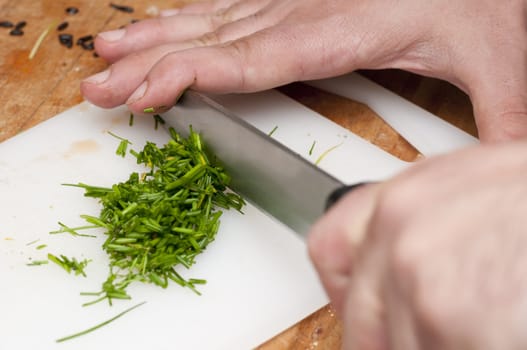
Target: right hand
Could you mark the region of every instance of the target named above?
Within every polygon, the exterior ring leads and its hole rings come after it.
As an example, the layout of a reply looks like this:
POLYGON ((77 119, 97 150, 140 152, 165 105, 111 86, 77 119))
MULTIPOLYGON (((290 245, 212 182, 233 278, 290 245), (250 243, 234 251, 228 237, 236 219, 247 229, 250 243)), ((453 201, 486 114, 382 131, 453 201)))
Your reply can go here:
POLYGON ((481 145, 448 155, 421 161, 387 182, 359 187, 338 201, 313 228, 308 241, 311 257, 334 306, 344 323, 344 348, 362 350, 480 350, 527 349, 527 140, 497 145, 481 145))

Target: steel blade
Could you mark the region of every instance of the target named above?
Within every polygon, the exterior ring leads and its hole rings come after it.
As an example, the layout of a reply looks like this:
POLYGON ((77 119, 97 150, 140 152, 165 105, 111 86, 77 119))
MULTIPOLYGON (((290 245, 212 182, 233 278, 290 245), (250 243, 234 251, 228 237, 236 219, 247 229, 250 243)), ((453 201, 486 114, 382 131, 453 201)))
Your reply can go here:
POLYGON ((344 185, 340 181, 315 166, 242 119, 234 115, 208 97, 192 91, 187 91, 172 110, 164 116, 167 126, 172 127, 182 135, 188 135, 190 126, 201 135, 210 153, 215 155, 232 179, 230 187, 250 202, 277 219, 301 235, 305 235, 311 226, 324 212, 326 199, 330 193, 344 185))

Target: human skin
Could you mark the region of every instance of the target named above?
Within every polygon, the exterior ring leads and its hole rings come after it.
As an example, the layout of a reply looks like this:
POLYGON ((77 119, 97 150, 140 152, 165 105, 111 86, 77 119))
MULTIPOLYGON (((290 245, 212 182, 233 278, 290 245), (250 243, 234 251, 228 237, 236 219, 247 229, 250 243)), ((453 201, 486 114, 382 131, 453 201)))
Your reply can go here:
POLYGON ((138 22, 121 30, 99 34, 95 41, 97 53, 112 64, 109 69, 84 81, 80 88, 87 99, 105 108, 125 104, 135 113, 154 106, 157 113, 169 108, 186 88, 207 92, 248 92, 266 89, 289 82, 330 77, 361 69, 399 68, 449 81, 467 92, 473 103, 480 138, 484 144, 461 152, 422 161, 385 183, 360 187, 339 201, 313 228, 308 242, 310 254, 325 287, 344 323, 344 347, 351 349, 371 350, 392 349, 527 349, 524 328, 526 320, 527 235, 525 231, 527 155, 526 141, 510 141, 527 136, 526 63, 526 2, 517 0, 496 1, 484 0, 247 0, 243 1, 219 0, 168 12, 167 16, 138 22))
POLYGON ((102 107, 112 107, 126 103, 133 112, 140 112, 152 106, 158 113, 171 107, 186 88, 207 92, 249 92, 266 89, 291 82, 336 76, 358 69, 398 68, 446 80, 456 85, 469 95, 473 103, 480 139, 484 142, 500 141, 524 137, 527 133, 527 2, 523 0, 505 0, 498 3, 491 0, 271 0, 218 0, 210 3, 191 5, 179 11, 165 12, 168 16, 140 21, 123 29, 99 34, 95 41, 97 53, 112 64, 109 69, 85 80, 80 86, 85 98, 102 107))
POLYGON ((385 183, 365 185, 353 191, 342 199, 312 228, 308 243, 311 257, 334 306, 344 322, 344 348, 365 350, 464 349, 527 349, 527 240, 527 139, 498 145, 482 145, 437 158, 424 160, 385 183))

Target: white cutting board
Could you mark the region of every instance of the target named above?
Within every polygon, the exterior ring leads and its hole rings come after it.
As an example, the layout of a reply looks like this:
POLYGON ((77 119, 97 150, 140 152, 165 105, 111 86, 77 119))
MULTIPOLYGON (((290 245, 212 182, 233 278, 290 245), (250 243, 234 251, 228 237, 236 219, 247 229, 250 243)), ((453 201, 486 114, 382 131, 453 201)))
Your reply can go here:
POLYGON ((334 78, 307 82, 308 84, 323 90, 366 104, 391 126, 422 154, 427 157, 446 153, 479 143, 476 138, 459 129, 418 106, 408 101, 402 99, 397 95, 387 89, 356 73, 352 73, 334 78))
MULTIPOLYGON (((103 238, 76 238, 66 235, 52 236, 47 233, 58 228, 57 220, 72 226, 83 223, 78 214, 98 214, 99 207, 96 201, 82 196, 82 190, 60 185, 81 182, 105 186, 126 179, 129 173, 137 169, 132 157, 122 159, 114 154, 118 141, 106 133, 111 131, 132 141, 134 149, 140 149, 146 140, 163 144, 169 137, 163 129, 154 130, 152 118, 136 116, 133 128, 128 126, 129 114, 124 108, 105 110, 83 103, 5 142, 0 145, 0 275, 3 281, 0 287, 0 349, 105 349, 114 346, 130 349, 245 349, 255 347, 329 302, 307 257, 305 243, 287 228, 248 204, 244 215, 226 211, 216 239, 190 270, 181 271, 185 277, 204 278, 209 282, 199 288, 203 295, 199 296, 174 284, 165 290, 149 285, 135 285, 129 289, 133 301, 117 302, 112 308, 104 303, 85 308, 80 305, 89 299, 78 295, 84 291, 98 291, 107 274, 105 257, 100 248, 103 238), (93 260, 86 270, 88 278, 70 276, 53 264, 31 267, 25 265, 32 259, 43 259, 48 252, 93 260), (55 339, 86 329, 141 301, 148 301, 145 305, 93 333, 62 344, 55 344, 55 339), (44 250, 35 250, 39 244, 48 244, 44 250), (26 245, 38 239, 36 244, 26 245)), ((320 166, 345 182, 384 179, 408 165, 274 91, 264 93, 217 98, 220 102, 244 116, 251 123, 267 133, 277 126, 275 138, 312 162, 329 147, 340 145, 322 160, 320 166), (307 154, 314 140, 316 145, 312 155, 307 154)))

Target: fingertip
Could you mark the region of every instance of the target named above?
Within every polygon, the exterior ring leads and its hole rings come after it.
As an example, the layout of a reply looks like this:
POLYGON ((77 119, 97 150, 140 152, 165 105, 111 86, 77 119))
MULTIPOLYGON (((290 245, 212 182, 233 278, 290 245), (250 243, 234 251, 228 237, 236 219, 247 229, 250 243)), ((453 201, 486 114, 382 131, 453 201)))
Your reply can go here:
POLYGON ((107 82, 110 77, 112 69, 108 68, 101 72, 95 74, 85 79, 80 83, 80 87, 81 93, 85 99, 94 104, 103 108, 108 108, 115 107, 114 103, 110 97, 114 96, 106 90, 103 85, 107 82))
POLYGON ((112 63, 122 58, 131 53, 139 50, 148 48, 158 43, 164 35, 158 21, 162 19, 145 19, 118 29, 101 32, 96 35, 94 42, 96 52, 105 60, 112 63))
POLYGON ((81 93, 85 100, 89 101, 89 102, 102 108, 112 108, 118 106, 119 104, 115 102, 111 93, 108 89, 101 88, 95 84, 87 82, 81 82, 80 87, 81 93))
POLYGON ((133 92, 125 103, 132 112, 139 113, 150 114, 163 113, 172 108, 185 89, 175 85, 165 84, 161 81, 156 81, 148 78, 144 82, 140 84, 138 88, 133 92))
POLYGON ((174 9, 170 9, 162 10, 159 15, 161 17, 167 17, 174 16, 180 13, 181 13, 181 9, 177 8, 172 8, 174 9))
POLYGON ((174 106, 177 101, 185 90, 193 85, 196 80, 196 66, 200 66, 196 60, 196 56, 192 55, 190 57, 180 54, 168 53, 155 64, 150 70, 138 88, 131 94, 126 103, 131 110, 142 113, 146 109, 150 109, 157 113, 164 111, 174 106))
POLYGON ((99 34, 95 37, 94 42, 95 50, 99 56, 109 63, 113 63, 122 57, 122 55, 118 49, 118 44, 115 42, 109 42, 105 40, 99 34))
MULTIPOLYGON (((389 341, 390 341, 386 321, 386 307, 381 290, 381 273, 379 269, 378 261, 374 255, 370 254, 363 257, 358 263, 357 270, 350 280, 347 286, 346 297, 342 311, 343 319, 346 326, 346 331, 343 335, 343 348, 357 350, 386 350, 390 348, 389 341)), ((409 350, 413 348, 401 347, 401 349, 409 350)))
POLYGON ((135 104, 143 98, 148 88, 148 81, 145 81, 140 84, 130 96, 126 102, 126 104, 130 106, 135 104))
POLYGON ((126 30, 124 29, 118 29, 116 30, 112 30, 104 32, 99 33, 98 36, 100 38, 104 41, 107 42, 116 42, 122 39, 126 34, 126 30))

